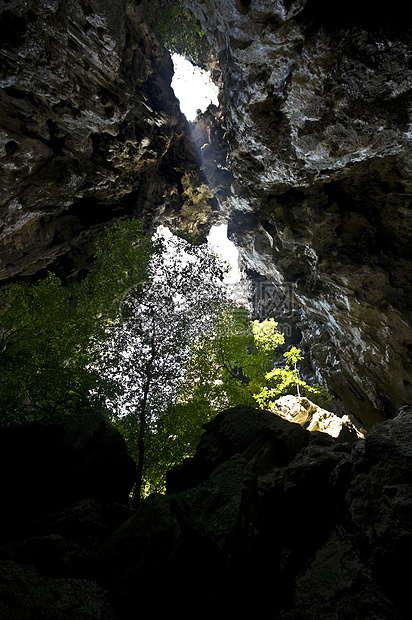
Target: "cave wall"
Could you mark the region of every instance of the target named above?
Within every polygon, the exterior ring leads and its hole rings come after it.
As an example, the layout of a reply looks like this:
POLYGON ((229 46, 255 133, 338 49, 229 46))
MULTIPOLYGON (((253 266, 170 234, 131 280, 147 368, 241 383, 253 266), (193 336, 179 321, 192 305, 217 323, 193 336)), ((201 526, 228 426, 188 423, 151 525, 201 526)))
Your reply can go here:
POLYGON ((83 269, 93 251, 94 238, 104 224, 123 214, 137 215, 149 229, 154 224, 160 206, 163 219, 177 217, 182 201, 181 176, 196 168, 196 156, 188 136, 187 125, 170 85, 173 69, 170 57, 147 27, 137 9, 123 0, 51 0, 47 3, 6 0, 0 7, 0 281, 35 274, 50 266, 66 275, 83 269))
POLYGON ((403 3, 395 2, 389 7, 370 2, 329 3, 318 0, 186 0, 186 4, 194 11, 218 54, 224 87, 228 149, 228 165, 233 174, 233 194, 222 206, 229 220, 229 234, 236 243, 249 270, 262 281, 266 279, 293 294, 293 333, 301 332, 299 345, 307 352, 307 364, 314 378, 326 383, 336 398, 335 407, 357 415, 368 425, 393 414, 399 406, 412 400, 411 261, 412 215, 411 204, 411 72, 412 56, 410 23, 403 3))
POLYGON ((104 224, 125 213, 139 217, 147 229, 160 224, 206 230, 217 218, 227 218, 230 237, 238 245, 247 271, 263 288, 266 281, 289 296, 283 309, 277 304, 278 319, 289 329, 290 340, 305 351, 304 378, 324 382, 335 397, 333 409, 357 416, 367 426, 391 416, 412 399, 411 262, 411 157, 410 153, 411 33, 404 3, 394 1, 389 12, 369 2, 333 4, 317 0, 184 0, 199 19, 218 59, 222 107, 204 115, 192 129, 181 114, 171 86, 172 61, 145 23, 141 3, 119 0, 54 0, 44 3, 9 0, 0 5, 0 281, 35 276, 50 267, 67 276, 86 268, 94 249, 95 237, 104 224), (209 182, 214 198, 203 206, 190 199, 192 183, 209 182))

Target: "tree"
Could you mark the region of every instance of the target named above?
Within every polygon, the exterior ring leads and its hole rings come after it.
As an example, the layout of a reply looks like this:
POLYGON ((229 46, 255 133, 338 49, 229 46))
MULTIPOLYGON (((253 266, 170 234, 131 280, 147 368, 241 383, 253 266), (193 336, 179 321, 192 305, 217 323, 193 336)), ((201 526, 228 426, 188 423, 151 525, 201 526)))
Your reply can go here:
MULTIPOLYGON (((174 405, 159 427, 156 437, 156 452, 163 455, 163 462, 171 466, 178 463, 180 459, 193 455, 204 424, 215 416, 221 410, 241 404, 270 410, 278 398, 287 394, 303 394, 321 405, 329 402, 330 396, 325 388, 317 384, 310 385, 300 378, 296 363, 303 358, 300 350, 295 347, 284 353, 285 364, 279 364, 278 347, 284 344, 284 336, 279 332, 274 318, 261 321, 251 320, 243 307, 226 303, 218 315, 211 330, 193 343, 190 358, 187 364, 185 378, 174 405)), ((164 485, 165 470, 161 479, 158 465, 154 470, 156 481, 164 485)))
POLYGON ((299 378, 296 363, 303 358, 300 351, 294 347, 284 354, 286 365, 279 365, 277 348, 284 343, 284 336, 278 331, 277 324, 273 319, 252 322, 245 308, 227 300, 220 308, 210 331, 202 335, 193 342, 178 395, 155 425, 148 448, 146 478, 152 491, 164 492, 167 470, 193 455, 203 431, 204 424, 214 418, 218 412, 232 406, 244 404, 269 410, 276 399, 285 394, 293 393, 299 389, 313 400, 325 402, 330 398, 326 389, 318 385, 311 386, 299 378))
POLYGON ((330 397, 326 389, 318 384, 310 385, 301 379, 297 367, 297 362, 303 359, 301 351, 295 347, 284 353, 285 365, 279 365, 277 349, 284 341, 284 336, 278 330, 276 321, 272 318, 262 321, 250 320, 245 309, 234 306, 226 306, 219 316, 210 333, 194 343, 186 377, 185 388, 181 393, 180 397, 184 402, 191 398, 204 398, 209 400, 214 408, 220 409, 239 404, 248 404, 265 408, 270 408, 276 398, 289 393, 305 394, 316 401, 324 403, 329 401, 330 397))
POLYGON ((16 423, 84 409, 103 407, 103 395, 109 388, 108 384, 103 385, 100 376, 90 365, 90 341, 98 342, 104 335, 104 324, 117 314, 121 298, 129 288, 138 286, 138 282, 144 279, 151 246, 143 235, 140 223, 134 220, 122 219, 106 230, 98 242, 94 263, 87 277, 80 282, 74 282, 66 286, 53 273, 33 284, 19 282, 6 285, 0 289, 0 371, 2 378, 0 385, 0 423, 5 424, 16 423))
POLYGON ((254 391, 253 396, 259 407, 263 409, 272 409, 276 400, 282 396, 289 394, 295 394, 299 397, 303 395, 318 404, 324 406, 332 399, 326 387, 316 384, 311 385, 300 378, 297 366, 297 362, 303 359, 301 351, 295 347, 293 347, 283 355, 287 360, 283 367, 276 367, 265 373, 263 377, 257 380, 256 385, 252 386, 254 391))
POLYGON ((261 390, 265 377, 272 369, 277 347, 284 342, 284 336, 278 331, 276 322, 272 318, 261 322, 251 320, 247 313, 246 309, 233 304, 225 307, 219 315, 210 333, 195 343, 192 348, 192 354, 188 365, 185 386, 180 396, 182 400, 195 399, 208 399, 214 409, 218 410, 239 404, 246 404, 256 406, 255 394, 261 390))
POLYGON ((155 242, 148 270, 148 278, 144 285, 142 293, 132 291, 124 301, 121 316, 107 328, 109 336, 104 346, 100 345, 96 351, 96 366, 103 379, 118 383, 114 397, 107 400, 108 407, 113 411, 112 422, 126 437, 129 449, 137 462, 136 480, 134 498, 138 502, 144 486, 147 448, 156 432, 159 421, 172 406, 183 382, 191 344, 210 328, 219 306, 226 299, 226 290, 223 284, 223 278, 226 268, 217 256, 211 253, 207 245, 192 245, 180 238, 159 236, 155 242))

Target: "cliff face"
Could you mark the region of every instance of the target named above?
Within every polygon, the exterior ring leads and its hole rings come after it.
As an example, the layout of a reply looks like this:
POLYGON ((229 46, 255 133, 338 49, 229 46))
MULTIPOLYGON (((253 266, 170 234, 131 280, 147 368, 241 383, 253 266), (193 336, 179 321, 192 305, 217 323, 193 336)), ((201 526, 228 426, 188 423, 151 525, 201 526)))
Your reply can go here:
POLYGON ((223 205, 229 215, 229 231, 250 269, 280 286, 281 292, 293 290, 294 318, 293 333, 302 348, 308 348, 317 375, 344 404, 346 412, 359 414, 368 425, 387 415, 412 398, 411 356, 412 345, 411 318, 412 237, 411 182, 411 32, 403 3, 395 2, 388 11, 369 2, 333 4, 316 0, 272 1, 256 0, 206 0, 202 2, 187 0, 218 53, 224 83, 228 144, 228 158, 236 194, 223 205))
POLYGON ((335 398, 335 410, 357 415, 368 427, 412 400, 411 259, 411 159, 410 118, 412 50, 404 2, 395 2, 389 14, 374 4, 350 2, 339 7, 320 0, 267 1, 263 0, 184 0, 199 19, 217 55, 221 74, 223 111, 207 113, 191 134, 170 87, 172 63, 143 20, 141 3, 127 4, 121 0, 53 0, 43 3, 9 0, 0 7, 1 50, 0 179, 0 281, 35 274, 50 266, 67 275, 83 269, 92 253, 94 237, 104 223, 126 212, 141 218, 148 229, 158 223, 205 228, 218 216, 228 218, 230 237, 236 242, 249 271, 257 281, 263 304, 289 296, 285 304, 276 302, 277 316, 294 344, 306 351, 305 376, 326 383, 335 398), (200 184, 202 177, 211 184, 216 200, 195 206, 189 186, 200 184))
POLYGON ((181 193, 180 178, 194 165, 194 152, 185 136, 187 125, 170 86, 173 70, 171 59, 133 9, 122 0, 54 0, 44 3, 13 0, 0 5, 1 52, 0 137, 0 280, 32 274, 53 263, 67 273, 81 269, 92 249, 94 235, 102 224, 125 212, 136 214, 149 226, 155 218, 155 205, 162 205, 163 211, 177 202, 181 193))

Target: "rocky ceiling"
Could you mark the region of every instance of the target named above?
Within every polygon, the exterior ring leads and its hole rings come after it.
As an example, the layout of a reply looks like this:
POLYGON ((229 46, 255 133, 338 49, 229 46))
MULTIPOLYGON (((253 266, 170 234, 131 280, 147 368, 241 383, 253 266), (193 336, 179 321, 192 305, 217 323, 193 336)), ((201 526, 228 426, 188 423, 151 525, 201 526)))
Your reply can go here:
POLYGON ((170 85, 173 64, 146 24, 141 2, 127 3, 122 0, 4 0, 0 8, 0 215, 0 277, 3 282, 21 276, 36 276, 49 266, 68 276, 87 266, 96 232, 107 222, 125 213, 139 217, 148 229, 160 222, 201 231, 223 217, 264 303, 270 291, 286 302, 275 307, 291 341, 306 351, 305 376, 324 382, 335 396, 334 409, 357 416, 367 426, 393 415, 400 406, 412 401, 411 281, 412 277, 411 34, 405 3, 396 0, 384 8, 369 1, 337 3, 315 0, 183 0, 200 21, 218 59, 222 83, 222 110, 206 113, 192 131, 179 110, 170 85), (200 183, 208 183, 215 197, 206 206, 189 198, 200 183))
POLYGON ((35 275, 49 265, 63 274, 75 273, 87 265, 87 260, 93 252, 93 241, 103 225, 122 214, 137 215, 149 229, 158 215, 165 220, 168 209, 176 218, 183 202, 182 177, 193 175, 196 168, 196 155, 177 101, 170 86, 173 68, 169 53, 162 48, 137 11, 122 0, 51 0, 47 2, 7 0, 0 5, 1 74, 0 115, 0 280, 22 276, 35 275))

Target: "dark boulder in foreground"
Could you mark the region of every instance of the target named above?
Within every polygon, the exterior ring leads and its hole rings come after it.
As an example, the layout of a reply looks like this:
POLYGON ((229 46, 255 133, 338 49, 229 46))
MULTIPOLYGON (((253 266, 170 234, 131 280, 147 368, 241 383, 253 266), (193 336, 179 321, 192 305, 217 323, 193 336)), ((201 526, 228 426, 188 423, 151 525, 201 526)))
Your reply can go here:
MULTIPOLYGON (((126 502, 134 481, 135 465, 128 453, 123 437, 97 412, 72 416, 67 416, 53 420, 0 428, 0 468, 2 475, 0 487, 3 507, 2 519, 6 528, 13 528, 80 501, 93 497, 106 502, 126 502)), ((8 532, 4 528, 0 534, 0 541, 8 532)))
MULTIPOLYGON (((52 456, 58 460, 56 445, 46 459, 45 441, 39 432, 36 441, 42 446, 41 461, 51 463, 50 476, 43 474, 36 482, 37 497, 49 497, 53 477, 58 504, 38 506, 36 519, 20 500, 14 505, 4 504, 3 517, 21 510, 18 527, 3 530, 3 541, 0 547, 0 617, 17 619, 46 618, 123 620, 136 613, 140 601, 150 601, 151 612, 164 613, 200 610, 205 614, 271 611, 271 617, 281 620, 319 620, 363 618, 367 620, 401 620, 409 617, 407 564, 412 547, 412 492, 411 483, 412 407, 406 405, 394 419, 375 425, 364 439, 346 441, 319 431, 313 432, 269 412, 239 406, 222 412, 207 426, 195 456, 169 474, 169 493, 147 497, 136 511, 127 507, 126 497, 130 484, 128 458, 116 433, 104 425, 90 425, 90 444, 85 441, 84 425, 59 438, 67 453, 83 450, 84 480, 77 469, 77 478, 52 467, 52 456), (99 458, 96 445, 105 446, 99 458), (115 493, 115 478, 119 483, 119 492, 115 493), (82 493, 73 492, 78 483, 82 493)), ((33 450, 20 450, 19 462, 29 473, 36 468, 33 450)), ((9 467, 9 488, 20 488, 22 477, 9 467)), ((28 436, 29 427, 20 428, 21 437, 28 436)))

